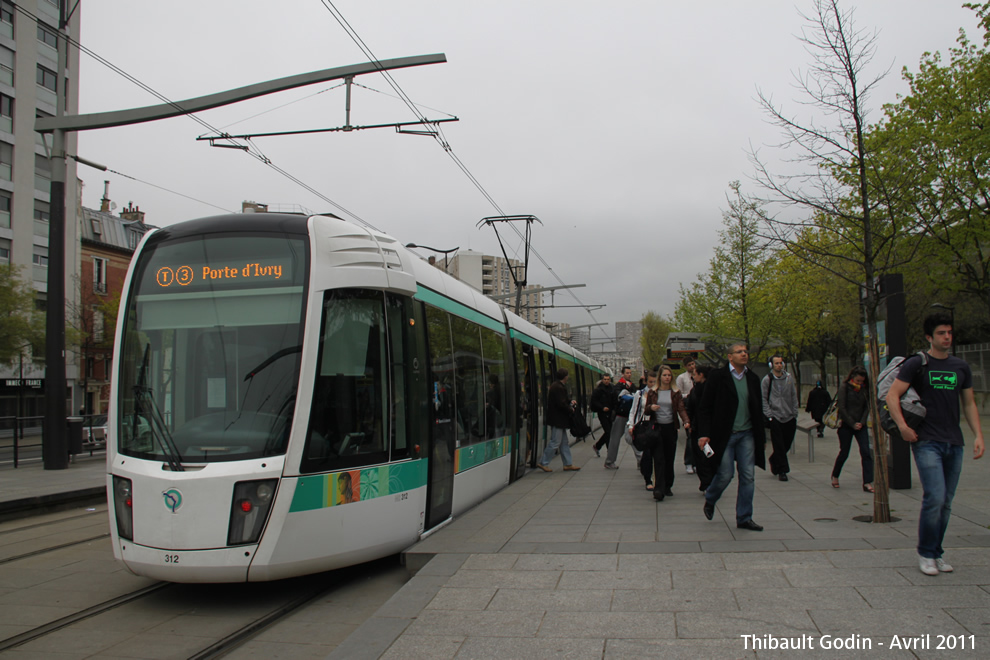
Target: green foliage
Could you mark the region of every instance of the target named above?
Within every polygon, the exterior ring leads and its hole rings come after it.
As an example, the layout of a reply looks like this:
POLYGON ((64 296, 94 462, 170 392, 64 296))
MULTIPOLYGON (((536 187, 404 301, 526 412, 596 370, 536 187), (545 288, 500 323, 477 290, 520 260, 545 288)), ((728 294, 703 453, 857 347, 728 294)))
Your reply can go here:
POLYGON ((740 183, 736 181, 729 184, 735 196, 729 199, 729 209, 723 212, 724 229, 719 232, 720 245, 716 247, 707 272, 700 274, 697 280, 686 288, 681 283, 679 300, 675 308, 674 321, 677 328, 682 331, 703 333, 729 340, 744 340, 751 348, 751 352, 757 353, 766 345, 773 330, 773 317, 778 304, 775 294, 767 286, 769 279, 768 260, 771 253, 763 247, 758 235, 758 224, 762 213, 758 203, 742 194, 740 183))
POLYGON ((869 134, 869 146, 883 158, 872 178, 874 185, 899 192, 882 200, 891 216, 904 217, 915 237, 927 274, 941 290, 975 298, 990 312, 990 188, 990 132, 986 128, 990 103, 990 54, 985 46, 990 43, 990 3, 979 5, 965 5, 978 13, 984 33, 984 48, 974 45, 962 30, 946 64, 938 53, 924 53, 917 74, 904 70, 902 74, 910 87, 910 94, 885 107, 885 120, 869 134))
POLYGON ((660 364, 666 356, 665 347, 667 337, 675 328, 670 320, 650 310, 641 318, 642 330, 640 341, 644 365, 648 369, 660 364))
POLYGON ((17 267, 8 264, 0 266, 0 364, 9 365, 16 363, 21 355, 30 355, 29 348, 41 347, 41 353, 35 353, 43 356, 43 315, 36 314, 34 301, 35 295, 33 288, 21 279, 17 267))

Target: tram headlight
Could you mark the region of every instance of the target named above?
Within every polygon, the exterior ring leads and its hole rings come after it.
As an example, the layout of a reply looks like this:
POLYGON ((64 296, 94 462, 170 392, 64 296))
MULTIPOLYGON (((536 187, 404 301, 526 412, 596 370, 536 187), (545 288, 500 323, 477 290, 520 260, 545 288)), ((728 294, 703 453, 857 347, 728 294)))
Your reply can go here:
POLYGON ((235 484, 229 523, 227 545, 251 544, 257 542, 263 529, 270 509, 277 484, 276 478, 266 480, 239 482, 235 484))
POLYGON ((133 515, 132 484, 131 480, 123 477, 113 476, 113 494, 114 508, 118 537, 129 540, 133 540, 133 515))

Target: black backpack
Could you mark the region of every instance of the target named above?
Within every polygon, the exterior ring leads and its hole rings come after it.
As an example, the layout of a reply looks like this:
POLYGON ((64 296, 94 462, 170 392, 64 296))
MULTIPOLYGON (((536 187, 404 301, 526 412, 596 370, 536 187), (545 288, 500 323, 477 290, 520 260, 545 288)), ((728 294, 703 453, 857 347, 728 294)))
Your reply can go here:
POLYGON ((573 436, 578 439, 581 439, 591 434, 592 431, 584 416, 579 409, 574 409, 571 415, 570 424, 570 431, 573 436))

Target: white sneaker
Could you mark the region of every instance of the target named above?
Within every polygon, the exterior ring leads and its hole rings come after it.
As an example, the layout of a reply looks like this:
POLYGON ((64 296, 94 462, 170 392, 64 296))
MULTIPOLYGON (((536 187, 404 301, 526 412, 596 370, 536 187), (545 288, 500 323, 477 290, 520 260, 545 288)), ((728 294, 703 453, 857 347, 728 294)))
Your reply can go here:
POLYGON ((694 474, 695 472, 695 467, 692 465, 686 465, 685 467, 687 475, 688 474, 694 474))
POLYGON ((919 567, 922 573, 931 576, 935 576, 939 574, 939 569, 936 564, 937 559, 924 557, 919 555, 919 567))
POLYGON ((939 572, 947 572, 945 573, 953 572, 953 567, 947 562, 941 558, 935 558, 935 565, 939 572))

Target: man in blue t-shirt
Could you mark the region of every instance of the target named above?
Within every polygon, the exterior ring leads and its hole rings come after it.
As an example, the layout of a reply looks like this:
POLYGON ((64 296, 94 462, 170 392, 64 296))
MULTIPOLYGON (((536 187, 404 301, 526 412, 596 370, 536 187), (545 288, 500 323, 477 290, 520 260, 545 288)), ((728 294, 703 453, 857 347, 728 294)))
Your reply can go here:
POLYGON ((942 544, 950 517, 952 502, 962 468, 964 438, 960 426, 960 394, 966 420, 974 434, 973 453, 976 460, 984 454, 984 441, 973 391, 971 369, 965 361, 950 354, 952 342, 952 318, 943 312, 927 316, 924 322, 924 334, 930 345, 926 364, 922 364, 921 356, 916 355, 904 361, 886 397, 886 403, 903 439, 911 444, 923 490, 918 542, 919 568, 925 575, 936 575, 940 572, 950 572, 954 569, 943 558, 942 544), (922 424, 915 430, 906 425, 900 404, 900 397, 913 385, 927 411, 922 424))

